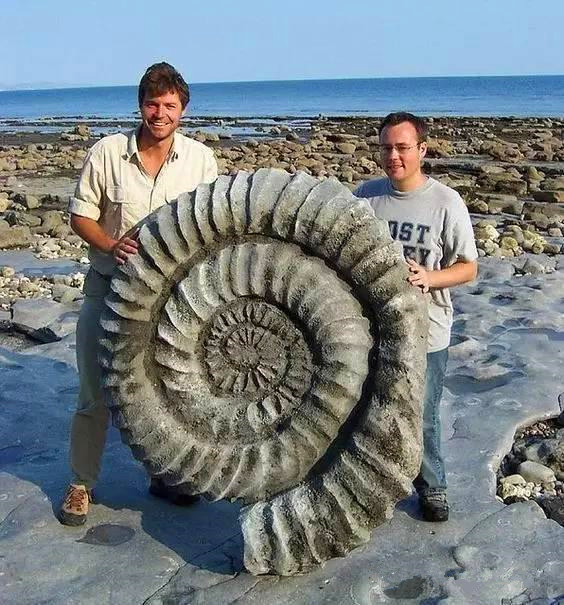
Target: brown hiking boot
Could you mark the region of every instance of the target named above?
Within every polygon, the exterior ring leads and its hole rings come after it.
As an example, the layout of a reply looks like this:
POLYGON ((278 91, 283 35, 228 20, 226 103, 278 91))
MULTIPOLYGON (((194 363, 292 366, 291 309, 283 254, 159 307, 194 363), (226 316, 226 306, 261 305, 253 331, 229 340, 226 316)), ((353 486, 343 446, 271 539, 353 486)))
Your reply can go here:
POLYGON ((92 501, 92 492, 81 485, 76 485, 70 484, 66 492, 64 500, 59 513, 59 520, 62 524, 70 526, 78 526, 85 523, 87 516, 89 505, 92 501))

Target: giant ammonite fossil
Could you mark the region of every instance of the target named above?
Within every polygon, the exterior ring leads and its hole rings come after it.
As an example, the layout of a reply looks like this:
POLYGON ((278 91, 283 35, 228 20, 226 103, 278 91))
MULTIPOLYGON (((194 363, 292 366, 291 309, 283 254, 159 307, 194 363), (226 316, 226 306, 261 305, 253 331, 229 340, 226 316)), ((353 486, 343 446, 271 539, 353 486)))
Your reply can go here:
POLYGON ((300 574, 322 561, 344 554, 369 539, 371 529, 391 516, 395 503, 409 493, 420 464, 421 400, 425 366, 426 330, 424 299, 408 282, 400 245, 391 240, 386 223, 375 217, 367 201, 357 199, 338 181, 262 168, 256 172, 220 177, 154 212, 139 231, 140 251, 115 272, 101 322, 103 329, 100 354, 106 392, 114 423, 136 456, 151 475, 210 499, 239 499, 246 505, 241 512, 246 568, 253 573, 300 574))

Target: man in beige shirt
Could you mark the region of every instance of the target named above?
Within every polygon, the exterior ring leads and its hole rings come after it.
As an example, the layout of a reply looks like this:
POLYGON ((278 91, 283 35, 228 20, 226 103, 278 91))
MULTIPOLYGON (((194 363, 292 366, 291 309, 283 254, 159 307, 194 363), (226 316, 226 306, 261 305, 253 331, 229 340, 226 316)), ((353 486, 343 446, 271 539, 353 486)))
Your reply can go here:
MULTIPOLYGON (((148 68, 139 85, 138 96, 142 122, 137 129, 127 134, 118 134, 106 137, 95 144, 87 155, 75 193, 69 204, 72 229, 90 245, 89 256, 92 265, 85 279, 84 292, 85 296, 77 326, 76 340, 77 362, 80 385, 78 403, 71 427, 70 453, 73 476, 59 514, 60 522, 69 525, 80 525, 85 522, 93 487, 98 478, 109 418, 101 387, 101 376, 97 356, 100 333, 99 322, 115 265, 124 263, 138 248, 136 225, 155 209, 176 199, 180 193, 194 190, 199 184, 213 182, 217 177, 217 165, 212 150, 176 132, 189 100, 188 87, 181 75, 168 63, 158 63, 148 68)), ((150 490, 155 495, 166 497, 177 503, 189 503, 190 498, 163 486, 159 481, 152 480, 150 490)))

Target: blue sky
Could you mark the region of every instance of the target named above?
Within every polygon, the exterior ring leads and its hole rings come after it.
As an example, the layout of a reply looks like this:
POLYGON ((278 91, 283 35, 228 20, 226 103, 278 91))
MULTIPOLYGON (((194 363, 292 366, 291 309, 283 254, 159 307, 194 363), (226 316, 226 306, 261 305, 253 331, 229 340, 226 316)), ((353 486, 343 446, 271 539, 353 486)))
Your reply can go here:
POLYGON ((374 0, 287 0, 276 2, 254 0, 193 2, 186 0, 145 1, 101 0, 0 0, 2 20, 0 88, 79 86, 136 84, 147 65, 165 59, 177 67, 189 82, 205 82, 280 79, 470 75, 564 74, 564 38, 560 32, 564 17, 564 0, 426 0, 397 0, 387 3, 374 0))

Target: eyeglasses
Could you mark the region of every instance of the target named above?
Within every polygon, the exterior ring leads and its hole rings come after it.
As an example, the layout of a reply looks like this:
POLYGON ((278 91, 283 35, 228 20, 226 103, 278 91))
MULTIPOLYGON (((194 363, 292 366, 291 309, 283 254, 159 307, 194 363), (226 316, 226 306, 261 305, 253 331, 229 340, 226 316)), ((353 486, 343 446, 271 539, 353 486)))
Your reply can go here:
POLYGON ((377 146, 382 154, 388 155, 392 153, 394 149, 399 153, 397 154, 404 155, 412 149, 420 146, 420 143, 413 145, 397 144, 399 145, 389 145, 381 144, 377 146))

